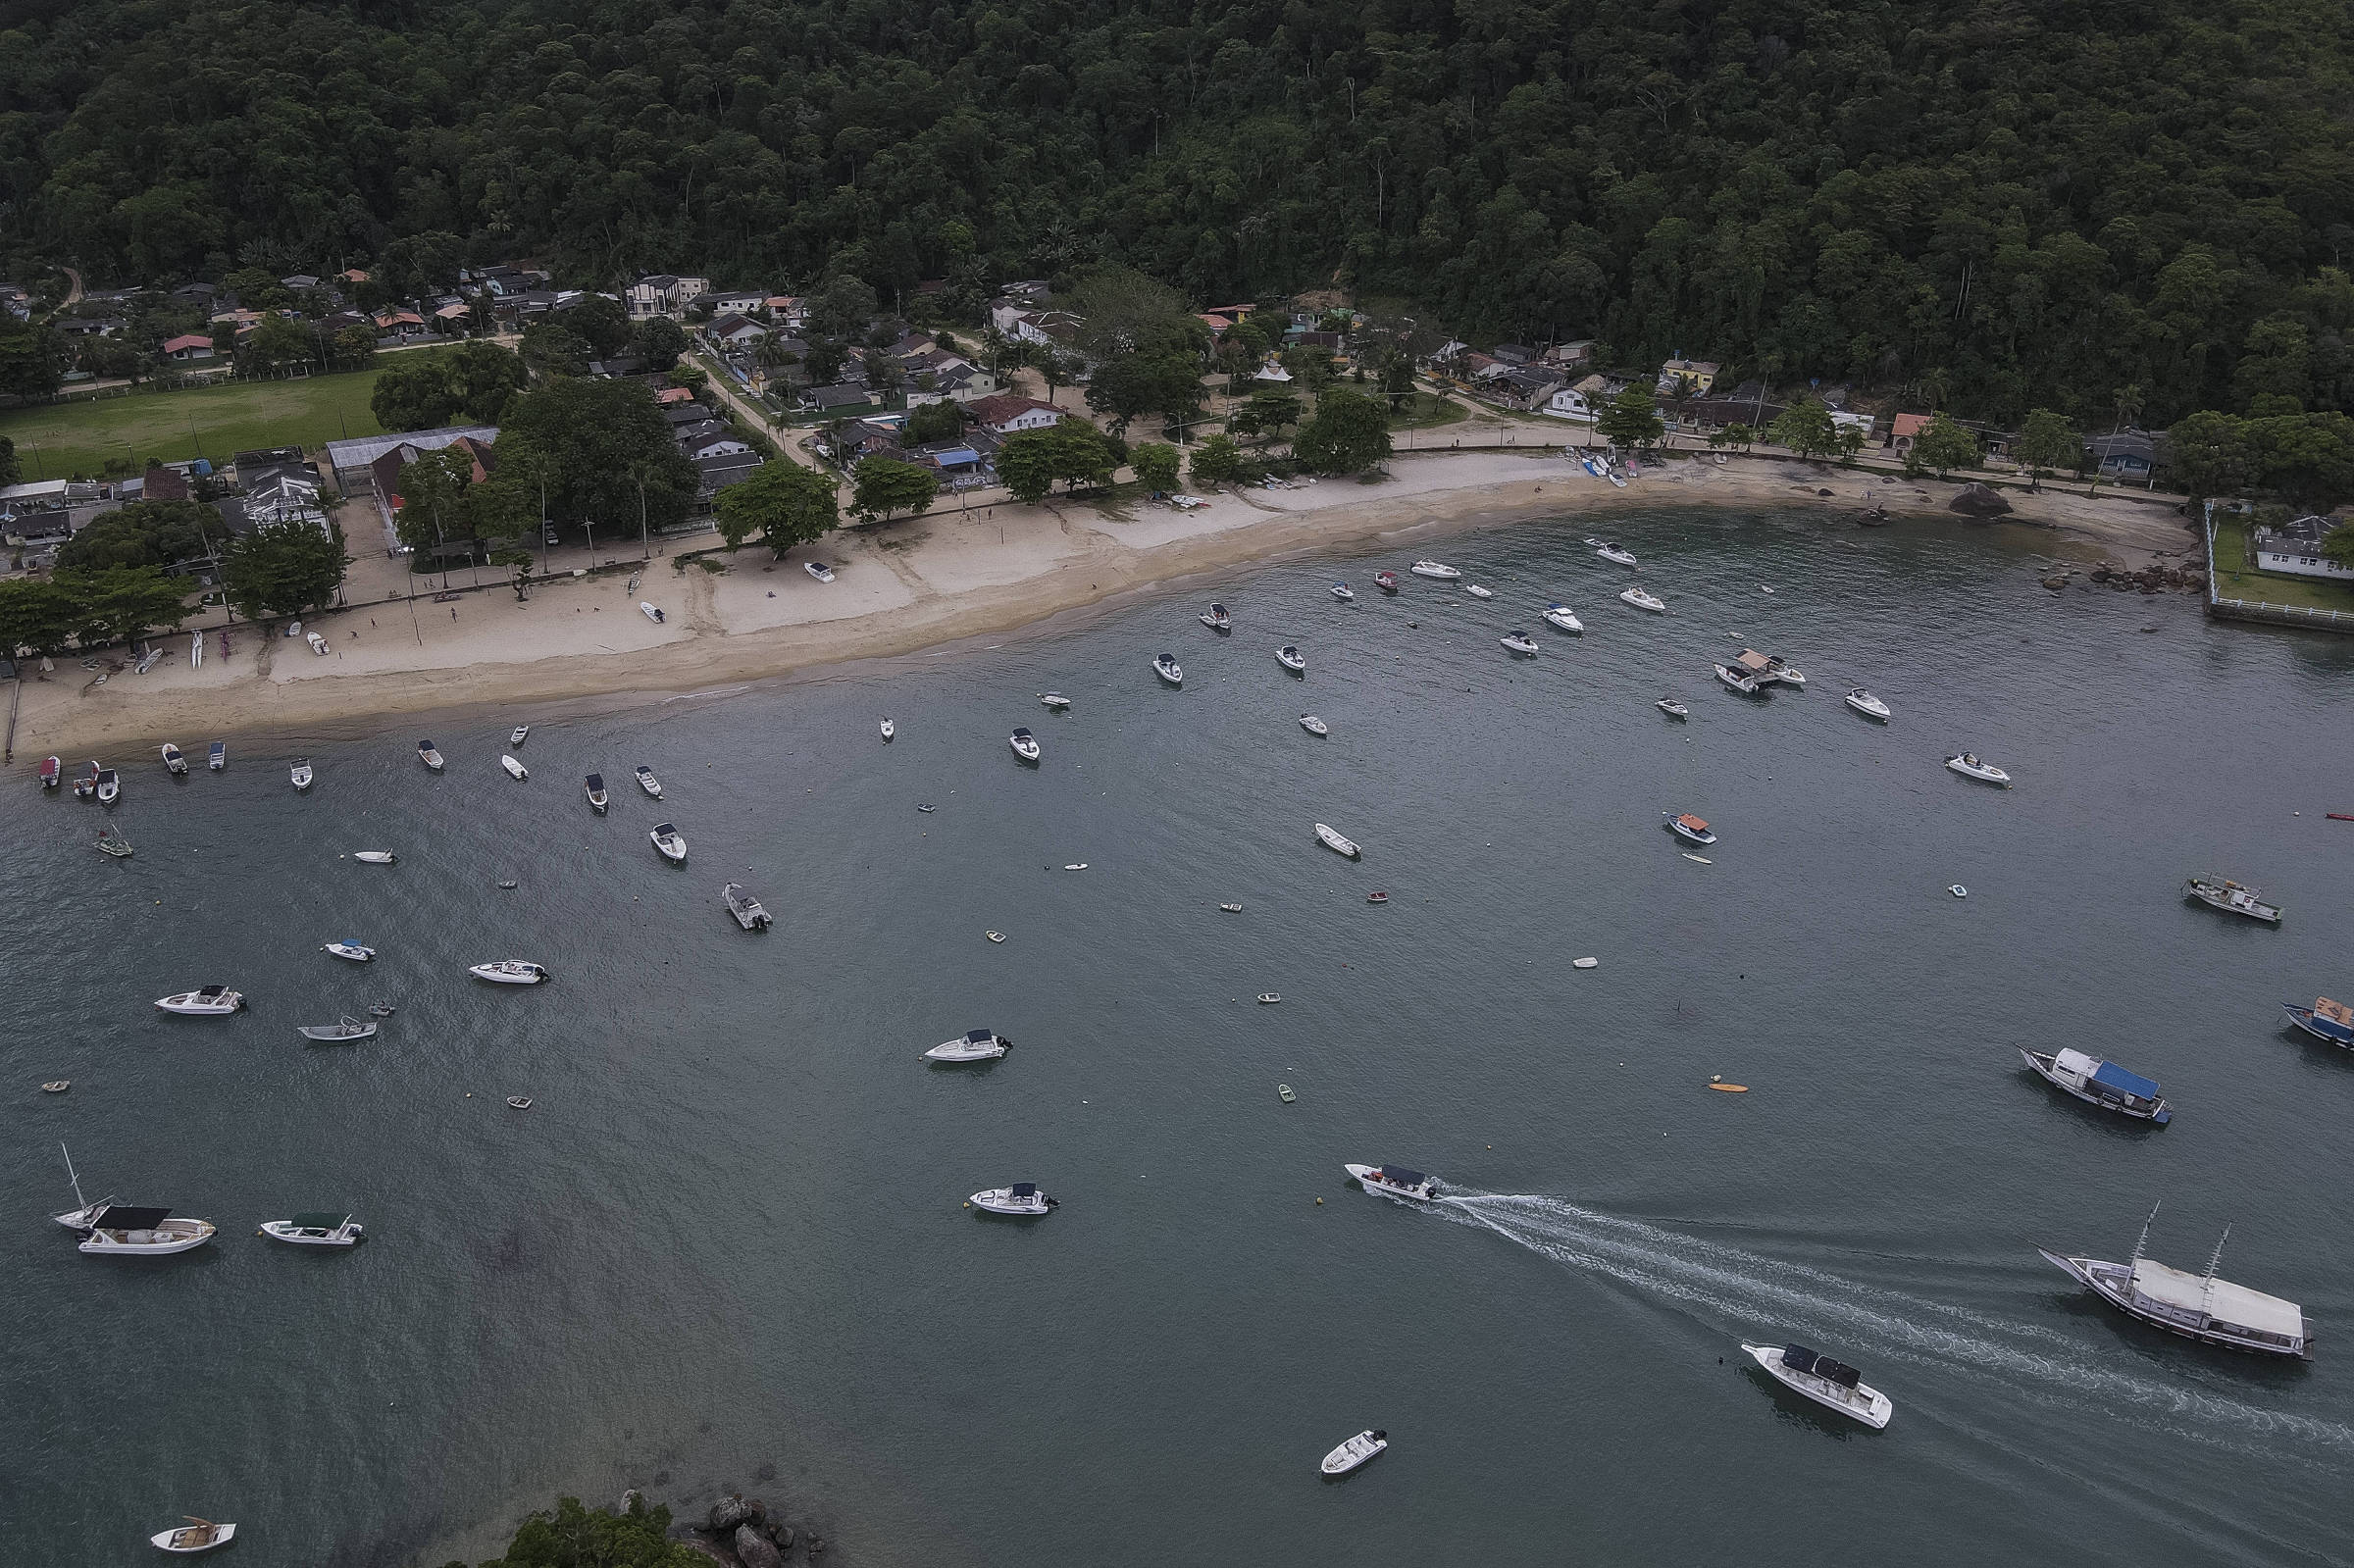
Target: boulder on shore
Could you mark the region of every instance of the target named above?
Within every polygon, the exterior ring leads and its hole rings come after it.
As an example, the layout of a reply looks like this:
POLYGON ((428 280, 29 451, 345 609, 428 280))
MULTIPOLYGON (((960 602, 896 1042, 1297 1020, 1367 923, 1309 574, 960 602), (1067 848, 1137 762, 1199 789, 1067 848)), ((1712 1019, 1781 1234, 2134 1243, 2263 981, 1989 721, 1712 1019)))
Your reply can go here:
POLYGON ((1967 516, 1988 518, 2003 515, 2013 511, 2010 503, 1983 483, 1971 482, 1964 487, 1949 503, 1948 509, 1967 516))
POLYGON ((751 1524, 747 1523, 737 1528, 734 1538, 734 1544, 737 1556, 743 1568, 782 1568, 782 1555, 777 1547, 751 1524))
POLYGON ((708 1515, 707 1528, 713 1535, 730 1535, 754 1518, 758 1510, 740 1495, 733 1495, 721 1499, 712 1505, 708 1515))

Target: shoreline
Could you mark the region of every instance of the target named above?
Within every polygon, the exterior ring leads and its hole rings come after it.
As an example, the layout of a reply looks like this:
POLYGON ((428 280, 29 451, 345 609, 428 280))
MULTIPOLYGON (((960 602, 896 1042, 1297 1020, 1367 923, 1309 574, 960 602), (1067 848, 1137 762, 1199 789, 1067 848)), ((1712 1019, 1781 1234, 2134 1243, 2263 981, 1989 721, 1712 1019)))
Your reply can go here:
MULTIPOLYGON (((1317 552, 1452 534, 1547 517, 1666 506, 1811 507, 1847 526, 1870 497, 1896 516, 1963 521, 1944 507, 1963 481, 1912 481, 1788 459, 1681 460, 1649 470, 1622 491, 1600 483, 1546 446, 1522 452, 1401 453, 1382 484, 1330 480, 1296 490, 1222 492, 1195 513, 1069 501, 948 512, 835 534, 777 563, 750 544, 719 573, 656 556, 637 596, 605 577, 543 579, 523 603, 502 587, 470 594, 442 628, 436 604, 409 600, 331 612, 304 624, 327 638, 334 659, 315 667, 305 644, 244 632, 228 660, 211 654, 200 670, 178 658, 97 687, 70 664, 24 681, 14 750, 27 773, 49 752, 68 759, 145 745, 277 734, 330 738, 379 732, 401 715, 527 706, 542 713, 603 712, 729 693, 747 684, 1009 632, 1083 610, 1106 609, 1194 577, 1317 552), (843 570, 836 584, 817 584, 799 566, 820 555, 843 570), (381 625, 407 605, 413 638, 381 625), (660 626, 637 613, 639 597, 666 608, 660 626)), ((2186 531, 2173 509, 2119 496, 2009 492, 2011 523, 2051 530, 2051 546, 2075 545, 2134 566, 2185 543, 2186 531)))

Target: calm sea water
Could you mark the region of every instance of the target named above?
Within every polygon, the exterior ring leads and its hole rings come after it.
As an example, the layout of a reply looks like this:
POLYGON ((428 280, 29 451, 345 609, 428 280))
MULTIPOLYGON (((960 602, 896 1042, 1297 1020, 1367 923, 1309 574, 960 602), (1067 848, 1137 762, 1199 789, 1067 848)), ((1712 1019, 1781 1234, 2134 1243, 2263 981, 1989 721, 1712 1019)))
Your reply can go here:
POLYGON ((1818 519, 1655 512, 1617 526, 1671 614, 1636 614, 1571 521, 1467 536, 1434 547, 1499 591, 1486 605, 1421 580, 1386 600, 1368 579, 1412 552, 1280 564, 1047 632, 727 697, 537 726, 522 785, 496 767, 513 718, 235 744, 230 772, 179 784, 128 758, 127 864, 91 852, 97 809, 13 782, 0 825, 0 940, 10 984, 0 1154, 0 1476, 9 1561, 111 1565, 184 1512, 238 1521, 245 1568, 486 1557, 525 1508, 634 1486, 696 1512, 727 1486, 816 1512, 850 1564, 1318 1563, 1414 1553, 1449 1563, 1877 1561, 2342 1563, 2354 1449, 2354 1202, 2343 1181, 2354 1059, 2282 1031, 2278 1003, 2348 990, 2354 787, 2354 643, 2203 625, 2189 600, 2045 593, 2025 556, 1967 531, 1825 531, 1818 519), (2268 1365, 2169 1340, 2107 1313, 2035 1255, 2036 1244, 2122 1258, 2160 1198, 2152 1254, 2197 1270, 2227 1223, 2226 1276, 2301 1301, 2321 1333, 2312 1365, 2268 1365), (61 1139, 89 1189, 214 1219, 214 1245, 153 1263, 84 1258, 46 1215, 68 1205, 61 1139), (1740 1338, 1798 1339, 1857 1362, 1898 1408, 1883 1434, 1818 1414, 1738 1366, 1740 1338), (2104 1119, 2021 1074, 2014 1044, 2077 1045, 2163 1080, 2178 1118, 2158 1132, 2104 1119), (256 1222, 319 1206, 357 1210, 371 1240, 323 1256, 257 1239, 256 1222), (1752 703, 1714 685, 1709 661, 1747 642, 1792 659, 1813 684, 1752 703), (2276 932, 2184 904, 2180 879, 2206 869, 2257 883, 2289 912, 2276 932), (1461 1196, 1427 1212, 1346 1189, 1344 1160, 1415 1164, 1461 1196), (1042 1225, 980 1220, 963 1194, 1030 1178, 1064 1200, 1042 1225), (399 1005, 373 1044, 307 1048, 293 1031, 380 999, 399 1005), (992 1069, 928 1070, 918 1052, 976 1024, 1017 1042, 992 1069), (217 980, 254 998, 232 1021, 165 1018, 154 996, 217 980), (1319 1455, 1363 1426, 1387 1429, 1393 1451, 1344 1485, 1317 1482, 1319 1455), (466 965, 506 955, 547 963, 555 984, 526 991, 471 982, 466 965), (1688 809, 1723 835, 1705 867, 1680 857, 1659 815, 1688 809), (779 917, 765 936, 739 933, 716 901, 735 877, 779 917), (2015 772, 2003 793, 1941 769, 1965 745, 2015 772), (662 864, 644 835, 668 818, 691 842, 687 868, 662 864), (1885 728, 1840 706, 1850 680, 1894 705, 1885 728), (1017 723, 1042 735, 1044 766, 1020 767, 1003 742, 1017 723), (316 950, 346 936, 382 949, 366 971, 316 950), (1366 846, 1352 865, 1312 841, 1321 819, 1366 846), (1537 620, 1558 595, 1590 627, 1569 639, 1537 620), (1147 661, 1164 647, 1184 660, 1184 689, 1163 689, 1147 661), (588 770, 616 786, 608 819, 581 801, 588 770), (1231 638, 1193 620, 1212 595, 1235 612, 1231 638), (640 761, 669 786, 659 805, 626 785, 640 761), (1545 650, 1514 662, 1495 638, 1519 626, 1545 650), (298 750, 321 772, 308 797, 284 781, 298 750), (451 760, 435 778, 413 756, 428 733, 451 760))

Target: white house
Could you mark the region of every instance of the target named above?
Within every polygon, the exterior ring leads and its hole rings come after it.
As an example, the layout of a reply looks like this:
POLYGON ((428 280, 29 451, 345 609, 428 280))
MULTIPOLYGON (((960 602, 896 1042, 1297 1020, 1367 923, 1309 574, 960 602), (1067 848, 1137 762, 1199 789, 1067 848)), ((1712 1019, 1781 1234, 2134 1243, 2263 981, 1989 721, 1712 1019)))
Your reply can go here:
POLYGON ((1587 393, 1578 386, 1564 386, 1555 390, 1541 411, 1550 416, 1581 423, 1593 423, 1598 413, 1587 393))
POLYGON ((630 285, 624 292, 624 301, 632 321, 658 316, 682 317, 690 301, 709 291, 709 279, 705 278, 679 277, 670 275, 650 275, 630 285))
POLYGON ((967 405, 974 419, 985 428, 1000 436, 1052 427, 1061 421, 1064 413, 1052 405, 1013 393, 1000 393, 976 399, 967 405))
POLYGON ((2323 539, 2345 525, 2331 517, 2308 516, 2294 520, 2278 530, 2259 530, 2253 539, 2257 569, 2286 574, 2340 580, 2354 580, 2354 568, 2336 563, 2322 552, 2323 539))
POLYGON ((1829 410, 1831 421, 1836 429, 1856 429, 1867 442, 1872 437, 1876 425, 1876 417, 1869 415, 1854 413, 1843 409, 1834 408, 1829 410))
POLYGON ((746 315, 761 309, 769 296, 764 288, 730 290, 705 291, 690 298, 688 307, 708 309, 715 318, 732 313, 746 315))

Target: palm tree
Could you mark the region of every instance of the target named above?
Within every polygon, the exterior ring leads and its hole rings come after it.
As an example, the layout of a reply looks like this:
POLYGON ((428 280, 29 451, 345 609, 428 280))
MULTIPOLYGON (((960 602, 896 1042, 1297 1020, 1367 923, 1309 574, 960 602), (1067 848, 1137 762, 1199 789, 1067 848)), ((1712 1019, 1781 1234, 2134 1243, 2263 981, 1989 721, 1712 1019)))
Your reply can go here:
POLYGON ((2138 383, 2129 383, 2118 390, 2114 399, 2119 423, 2113 429, 2113 433, 2130 424, 2138 418, 2143 408, 2143 393, 2138 383))

